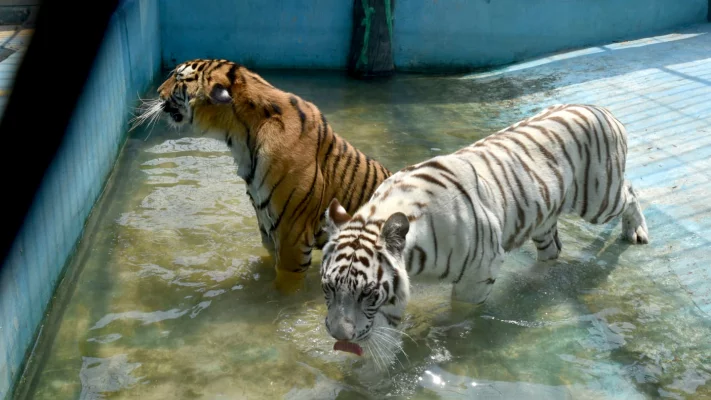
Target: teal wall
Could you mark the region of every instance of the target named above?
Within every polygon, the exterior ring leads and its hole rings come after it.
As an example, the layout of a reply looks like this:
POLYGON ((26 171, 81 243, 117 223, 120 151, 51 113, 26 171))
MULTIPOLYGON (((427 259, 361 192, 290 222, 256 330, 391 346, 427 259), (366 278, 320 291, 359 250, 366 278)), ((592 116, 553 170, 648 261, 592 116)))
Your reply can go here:
POLYGON ((250 67, 269 68, 318 68, 339 69, 345 67, 349 50, 351 33, 353 0, 254 0, 250 1, 218 0, 197 1, 191 0, 160 0, 162 52, 164 65, 170 67, 191 58, 223 58, 240 62, 250 67))
POLYGON ((709 0, 461 0, 415 1, 396 1, 394 16, 394 58, 398 70, 457 70, 506 64, 566 49, 582 47, 654 34, 664 30, 699 22, 706 22, 709 0))
MULTIPOLYGON (((501 65, 561 50, 638 37, 685 25, 706 21, 709 0, 395 0, 393 23, 394 60, 397 69, 407 71, 454 70, 501 65)), ((164 65, 170 67, 184 60, 195 58, 226 58, 257 68, 316 68, 345 69, 351 38, 353 0, 268 0, 237 2, 233 0, 161 0, 161 18, 162 58, 164 65)))
POLYGON ((160 41, 158 27, 158 5, 156 0, 127 0, 122 2, 112 19, 87 87, 78 104, 62 145, 44 180, 0 277, 0 398, 7 398, 20 374, 27 352, 31 349, 45 312, 65 265, 80 237, 86 220, 108 177, 125 138, 130 107, 135 106, 136 94, 145 91, 160 67, 160 41))

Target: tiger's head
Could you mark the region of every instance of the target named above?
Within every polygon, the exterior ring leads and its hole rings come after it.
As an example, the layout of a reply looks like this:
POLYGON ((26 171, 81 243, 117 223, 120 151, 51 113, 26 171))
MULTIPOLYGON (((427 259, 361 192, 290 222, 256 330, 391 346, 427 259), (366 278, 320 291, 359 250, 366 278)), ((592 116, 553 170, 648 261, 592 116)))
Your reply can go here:
POLYGON ((214 68, 215 61, 199 60, 192 60, 179 64, 173 71, 170 76, 157 90, 160 98, 162 111, 170 117, 169 121, 178 126, 188 123, 192 124, 196 111, 206 107, 223 107, 231 104, 233 100, 231 92, 233 84, 228 77, 231 70, 233 78, 239 65, 224 60, 224 65, 214 68))
MULTIPOLYGON (((157 89, 158 99, 144 101, 143 110, 136 120, 134 127, 146 121, 153 121, 161 116, 165 117, 169 124, 177 128, 187 125, 193 125, 202 130, 230 130, 240 125, 233 110, 239 110, 243 101, 247 96, 244 89, 244 76, 247 72, 244 66, 225 60, 208 60, 196 59, 180 63, 157 89)), ((263 79, 258 79, 257 84, 261 82, 269 86, 263 79)))
POLYGON ((377 349, 380 343, 388 341, 387 337, 392 335, 401 321, 410 295, 409 281, 402 255, 410 225, 407 217, 401 212, 394 213, 385 220, 374 219, 375 206, 370 206, 370 216, 366 217, 363 211, 368 209, 367 204, 352 218, 334 198, 326 211, 326 224, 329 240, 324 247, 321 268, 321 282, 328 310, 325 325, 328 332, 337 341, 334 345, 334 350, 341 350, 362 355, 363 349, 371 347, 377 349))

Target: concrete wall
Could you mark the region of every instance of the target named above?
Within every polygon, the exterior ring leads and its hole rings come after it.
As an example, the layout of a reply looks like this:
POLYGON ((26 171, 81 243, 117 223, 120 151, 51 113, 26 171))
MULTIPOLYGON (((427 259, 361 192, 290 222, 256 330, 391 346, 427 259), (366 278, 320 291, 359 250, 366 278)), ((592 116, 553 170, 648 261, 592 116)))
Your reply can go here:
POLYGON ((394 27, 395 46, 394 55, 397 68, 401 70, 464 69, 505 64, 560 50, 633 38, 688 24, 706 21, 709 0, 478 0, 419 0, 415 1, 398 1, 395 6, 394 27))
POLYGON ((41 0, 0 0, 0 25, 18 25, 30 22, 34 22, 34 17, 39 7, 41 0))
POLYGON ((7 6, 38 6, 41 4, 41 0, 0 0, 0 7, 7 6))
POLYGON ((160 0, 161 21, 162 54, 164 65, 170 67, 191 58, 224 58, 240 62, 248 66, 264 68, 345 68, 350 44, 353 0, 267 0, 251 1, 217 0, 200 1, 190 0, 160 0))
MULTIPOLYGON (((394 16, 394 56, 397 69, 409 71, 467 69, 504 64, 555 51, 623 39, 629 39, 679 26, 706 21, 709 0, 396 0, 394 16)), ((191 58, 226 58, 259 68, 345 68, 350 44, 353 0, 269 0, 242 2, 231 0, 161 0, 161 18, 162 58, 165 66, 169 67, 191 58)))
POLYGON ((19 375, 27 354, 31 348, 56 285, 82 232, 84 223, 103 187, 125 138, 130 107, 135 106, 136 94, 145 90, 160 66, 158 19, 158 6, 156 0, 125 0, 119 7, 112 20, 88 84, 88 90, 83 93, 62 146, 45 178, 0 278, 0 398, 5 398, 11 391, 19 375))

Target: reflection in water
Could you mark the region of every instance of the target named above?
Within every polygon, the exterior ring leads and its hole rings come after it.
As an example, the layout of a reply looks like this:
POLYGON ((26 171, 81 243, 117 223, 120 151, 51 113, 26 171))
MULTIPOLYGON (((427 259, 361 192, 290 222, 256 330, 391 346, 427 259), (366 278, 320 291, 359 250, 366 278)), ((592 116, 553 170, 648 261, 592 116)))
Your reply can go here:
POLYGON ((129 388, 138 382, 139 378, 133 377, 132 372, 140 366, 140 363, 128 363, 126 354, 120 354, 115 356, 106 358, 82 357, 83 362, 79 374, 81 380, 82 388, 79 398, 82 400, 91 400, 104 398, 106 393, 115 392, 129 388))
MULTIPOLYGON (((369 359, 332 351, 333 342, 323 327, 325 307, 317 275, 320 252, 316 254, 305 292, 284 298, 271 290, 272 262, 262 247, 253 210, 225 144, 170 130, 160 124, 150 133, 136 130, 127 142, 105 193, 93 212, 80 247, 69 268, 73 281, 59 288, 66 301, 54 309, 32 360, 34 374, 21 384, 29 399, 110 398, 170 399, 174 398, 289 399, 435 398, 550 399, 630 399, 654 397, 697 398, 710 395, 711 356, 709 324, 671 282, 658 282, 643 273, 637 265, 669 262, 661 240, 643 247, 629 247, 619 240, 619 226, 590 226, 569 218, 558 223, 565 248, 559 260, 548 264, 537 264, 531 244, 510 255, 488 301, 479 314, 462 321, 449 314, 449 286, 416 284, 403 327, 402 349, 387 371, 378 372, 369 359)), ((333 74, 265 74, 272 83, 319 104, 335 130, 365 152, 394 170, 427 158, 452 151, 548 105, 532 95, 519 102, 518 96, 547 90, 548 81, 517 82, 504 79, 484 84, 449 78, 405 76, 382 82, 354 82, 333 74)), ((660 216, 649 209, 646 213, 652 233, 660 216)))
POLYGON ((105 316, 89 329, 100 329, 117 320, 128 319, 133 319, 142 321, 144 325, 153 323, 169 319, 175 319, 180 317, 185 314, 189 310, 182 310, 172 309, 174 310, 162 311, 157 311, 148 313, 144 313, 135 311, 131 311, 115 314, 112 313, 105 316))

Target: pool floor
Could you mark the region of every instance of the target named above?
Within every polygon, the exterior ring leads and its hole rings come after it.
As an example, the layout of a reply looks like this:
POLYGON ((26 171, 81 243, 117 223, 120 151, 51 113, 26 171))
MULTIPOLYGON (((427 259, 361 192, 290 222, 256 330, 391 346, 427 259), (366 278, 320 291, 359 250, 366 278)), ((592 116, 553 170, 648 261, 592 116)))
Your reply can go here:
POLYGON ((325 306, 317 275, 320 253, 316 254, 304 293, 283 297, 271 290, 272 264, 261 244, 253 211, 226 145, 161 125, 132 131, 105 191, 89 219, 83 239, 52 305, 16 397, 36 399, 173 399, 358 399, 362 398, 431 399, 499 398, 506 399, 711 399, 711 205, 707 202, 711 189, 711 25, 700 25, 663 36, 563 53, 485 73, 431 77, 404 74, 383 82, 354 82, 335 72, 262 72, 270 83, 318 104, 336 131, 351 143, 392 170, 457 149, 552 104, 578 102, 605 105, 627 126, 630 144, 627 175, 638 190, 651 235, 648 246, 627 246, 620 238, 620 225, 592 226, 570 217, 560 223, 564 252, 556 262, 537 264, 531 242, 510 255, 481 314, 461 322, 448 318, 449 286, 415 284, 405 326, 404 352, 387 371, 376 372, 371 361, 331 351, 333 342, 324 329, 325 306))

